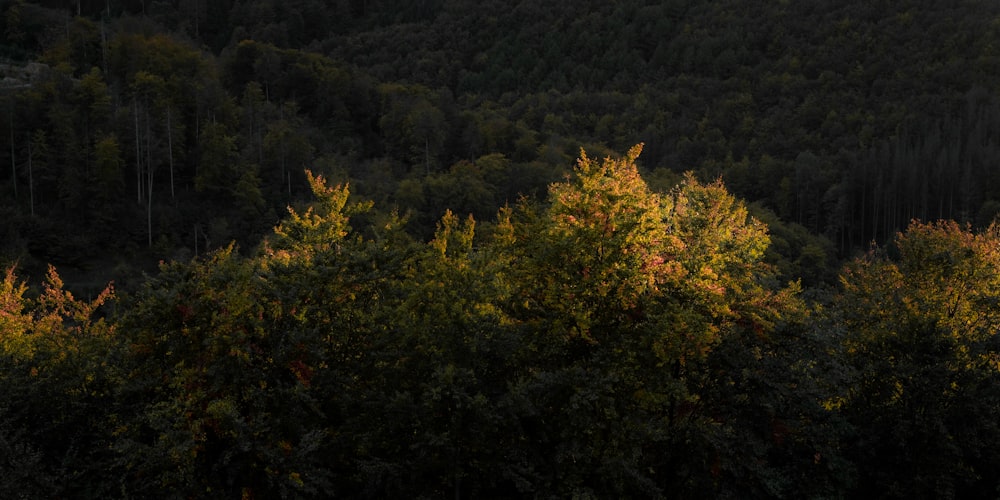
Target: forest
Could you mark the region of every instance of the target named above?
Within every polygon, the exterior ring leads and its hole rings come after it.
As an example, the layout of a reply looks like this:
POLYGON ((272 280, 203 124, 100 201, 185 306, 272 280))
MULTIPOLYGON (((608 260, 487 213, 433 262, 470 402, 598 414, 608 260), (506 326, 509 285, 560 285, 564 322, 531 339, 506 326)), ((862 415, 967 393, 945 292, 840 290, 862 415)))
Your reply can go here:
POLYGON ((0 471, 0 498, 997 498, 1000 483, 1000 125, 1000 3, 988 1, 670 0, 575 1, 347 0, 0 0, 0 471))

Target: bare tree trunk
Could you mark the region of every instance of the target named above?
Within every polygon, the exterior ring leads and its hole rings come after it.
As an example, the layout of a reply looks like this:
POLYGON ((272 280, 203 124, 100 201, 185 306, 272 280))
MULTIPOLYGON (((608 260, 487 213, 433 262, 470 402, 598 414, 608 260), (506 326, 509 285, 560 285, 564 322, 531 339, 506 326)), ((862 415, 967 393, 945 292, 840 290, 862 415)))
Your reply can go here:
POLYGON ((148 182, 147 205, 147 220, 148 242, 148 247, 151 248, 152 246, 152 224, 151 220, 152 206, 152 196, 153 176, 153 172, 151 168, 148 173, 148 182))
POLYGON ((12 182, 14 194, 14 198, 17 199, 18 195, 17 190, 16 167, 15 144, 13 117, 13 105, 11 100, 10 111, 9 115, 10 119, 10 135, 11 155, 12 177, 12 182))
POLYGON ((33 170, 32 161, 33 157, 31 140, 28 143, 28 159, 27 166, 28 164, 29 182, 29 193, 30 213, 33 218, 34 215, 34 208, 33 185, 33 170))
MULTIPOLYGON (((281 174, 282 182, 284 182, 286 177, 286 152, 285 135, 282 133, 280 143, 281 169, 281 174)), ((279 104, 279 118, 282 122, 284 121, 283 110, 283 104, 279 104)), ((289 182, 289 194, 290 192, 290 180, 289 182)))
POLYGON ((151 154, 152 147, 151 142, 151 135, 149 115, 149 107, 146 105, 145 112, 146 144, 146 170, 147 190, 146 194, 147 206, 147 218, 148 240, 148 246, 152 248, 152 226, 151 222, 152 204, 153 174, 153 164, 151 154))
MULTIPOLYGON (((107 39, 107 35, 105 23, 105 16, 101 15, 101 31, 102 53, 102 68, 104 72, 104 75, 108 75, 108 60, 107 39)), ((107 16, 110 20, 110 9, 108 5, 108 9, 107 16)))
POLYGON ((861 198, 861 213, 860 224, 861 226, 859 235, 862 240, 862 245, 866 234, 866 220, 868 209, 867 203, 868 197, 868 168, 867 157, 861 160, 863 165, 862 169, 861 188, 862 195, 861 198))
MULTIPOLYGON (((145 120, 144 124, 145 132, 145 145, 146 167, 146 174, 147 180, 151 177, 152 165, 152 157, 151 152, 152 148, 151 141, 151 132, 149 116, 149 106, 147 105, 144 109, 144 116, 145 120)), ((149 195, 149 191, 147 188, 147 196, 149 195)))
POLYGON ((142 203, 142 182, 141 155, 140 144, 137 100, 133 99, 134 109, 134 126, 136 146, 136 168, 137 190, 137 203, 142 203))
POLYGON ((256 137, 258 153, 258 165, 263 165, 263 154, 262 135, 261 131, 262 127, 258 124, 256 131, 256 137))
POLYGON ((170 174, 170 179, 171 199, 175 198, 174 179, 174 164, 172 150, 172 136, 171 113, 171 109, 168 104, 167 111, 167 125, 168 147, 168 154, 170 174))

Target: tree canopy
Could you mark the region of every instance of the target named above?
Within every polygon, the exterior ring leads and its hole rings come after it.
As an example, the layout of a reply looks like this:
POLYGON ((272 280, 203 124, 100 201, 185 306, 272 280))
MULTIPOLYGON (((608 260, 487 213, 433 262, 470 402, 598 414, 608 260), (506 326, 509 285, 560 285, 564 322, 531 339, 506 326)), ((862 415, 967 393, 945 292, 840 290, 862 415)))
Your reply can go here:
POLYGON ((841 274, 841 287, 819 300, 806 301, 799 284, 779 285, 777 269, 763 261, 769 241, 767 227, 718 181, 703 184, 689 174, 667 193, 652 191, 637 170, 640 144, 623 155, 594 160, 584 151, 566 180, 550 184, 546 200, 523 200, 482 223, 446 211, 429 243, 413 239, 400 216, 371 217, 372 203, 349 202, 350 190, 306 171, 315 201, 289 213, 257 248, 244 255, 231 246, 189 261, 164 263, 136 292, 117 298, 110 287, 93 300, 75 299, 52 268, 42 290, 35 292, 10 267, 0 289, 0 371, 8 388, 0 404, 0 440, 8 459, 0 464, 4 489, 35 494, 295 497, 470 496, 908 496, 986 496, 998 486, 992 474, 997 427, 995 322, 998 236, 995 226, 979 234, 955 223, 914 223, 889 246, 855 259, 841 274))
POLYGON ((0 1, 0 218, 0 490, 21 497, 736 497, 993 497, 998 490, 996 364, 998 153, 1000 11, 996 2, 757 2, 686 0, 655 2, 272 1, 68 2, 0 1))

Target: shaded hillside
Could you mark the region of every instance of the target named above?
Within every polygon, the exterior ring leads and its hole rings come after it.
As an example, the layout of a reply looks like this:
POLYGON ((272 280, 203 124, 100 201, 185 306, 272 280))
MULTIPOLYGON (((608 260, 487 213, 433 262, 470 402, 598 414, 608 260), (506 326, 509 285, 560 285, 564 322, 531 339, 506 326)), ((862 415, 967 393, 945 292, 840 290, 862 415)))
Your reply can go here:
POLYGON ((647 143, 646 166, 698 170, 707 176, 723 175, 731 189, 753 200, 762 200, 788 221, 800 223, 835 240, 843 251, 887 236, 913 218, 953 218, 986 224, 996 210, 997 174, 991 166, 997 154, 991 132, 997 128, 998 48, 998 6, 985 2, 754 2, 606 3, 525 2, 512 9, 493 3, 472 14, 446 3, 430 22, 399 24, 336 39, 324 45, 330 53, 360 65, 379 78, 448 87, 463 107, 476 110, 488 99, 511 111, 504 117, 546 138, 559 135, 621 149, 637 138, 647 143))
POLYGON ((306 189, 301 172, 306 165, 354 184, 354 193, 410 215, 410 230, 427 239, 445 208, 483 218, 523 195, 539 197, 548 183, 562 177, 582 146, 598 155, 644 142, 642 165, 656 188, 668 189, 688 169, 709 181, 720 176, 731 190, 775 218, 774 231, 793 235, 772 258, 784 268, 823 277, 838 258, 886 239, 913 219, 948 218, 984 227, 1000 209, 996 133, 1000 112, 995 92, 1000 86, 1000 7, 991 2, 699 2, 481 2, 300 1, 192 2, 82 2, 67 11, 16 0, 2 4, 7 27, 0 44, 20 60, 38 59, 53 69, 32 89, 8 93, 2 152, 11 168, 0 182, 8 196, 2 208, 12 226, 4 251, 7 256, 82 265, 100 254, 164 257, 190 255, 235 239, 251 246, 306 189))

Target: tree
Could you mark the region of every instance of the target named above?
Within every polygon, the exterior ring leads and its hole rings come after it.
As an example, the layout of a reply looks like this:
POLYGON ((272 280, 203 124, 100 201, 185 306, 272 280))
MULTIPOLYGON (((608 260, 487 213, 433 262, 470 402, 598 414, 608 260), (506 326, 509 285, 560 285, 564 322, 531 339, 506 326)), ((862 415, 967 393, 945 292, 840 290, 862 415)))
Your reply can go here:
POLYGON ((839 397, 828 403, 845 415, 858 431, 849 449, 860 473, 856 494, 901 498, 918 496, 957 497, 993 495, 999 485, 991 473, 1000 461, 996 448, 1000 431, 994 416, 1000 407, 998 396, 997 345, 995 333, 1000 325, 1000 228, 994 225, 978 235, 952 221, 925 223, 914 221, 905 232, 898 234, 892 248, 873 252, 852 262, 844 271, 838 311, 844 326, 842 357, 854 374, 839 397))
POLYGON ((94 171, 95 191, 97 200, 96 215, 99 219, 106 222, 114 219, 112 208, 120 204, 124 190, 123 167, 123 161, 121 155, 121 148, 116 135, 105 135, 97 141, 94 147, 94 171))
POLYGON ((343 441, 364 452, 353 459, 364 480, 360 483, 366 495, 383 496, 417 491, 429 496, 492 496, 514 492, 520 463, 509 455, 518 439, 516 423, 504 418, 509 401, 508 386, 516 367, 517 334, 503 326, 504 316, 495 305, 495 296, 504 294, 504 283, 496 278, 504 259, 488 249, 475 249, 475 221, 470 217, 463 220, 449 212, 445 213, 430 244, 411 247, 403 266, 380 282, 381 299, 366 308, 376 314, 369 342, 373 343, 360 367, 367 376, 357 389, 356 417, 347 420, 343 441))
POLYGON ((379 124, 385 143, 386 151, 394 157, 406 161, 412 166, 421 166, 428 175, 438 164, 439 157, 447 135, 446 129, 445 116, 432 100, 429 89, 421 86, 409 86, 384 84, 378 90, 382 100, 382 112, 379 124))
POLYGON ((0 399, 0 448, 5 452, 0 462, 0 482, 6 490, 46 496, 81 494, 97 496, 114 495, 118 470, 110 445, 116 425, 114 397, 122 351, 114 325, 103 318, 102 306, 115 297, 110 285, 90 301, 79 300, 66 290, 55 268, 50 266, 40 294, 32 296, 24 283, 19 282, 13 268, 8 268, 0 285, 0 382, 6 387, 0 399), (23 467, 31 465, 30 474, 23 467))
POLYGON ((251 257, 242 257, 230 246, 201 261, 167 264, 136 295, 120 325, 128 333, 129 377, 120 394, 130 418, 115 445, 129 465, 126 483, 136 494, 166 491, 179 496, 213 494, 278 497, 325 497, 354 488, 353 479, 361 475, 355 451, 361 439, 377 434, 376 411, 363 398, 384 370, 370 363, 386 359, 381 334, 386 323, 379 299, 387 288, 381 273, 399 272, 391 253, 406 247, 396 239, 379 243, 350 239, 349 215, 367 207, 347 203, 347 187, 328 187, 324 178, 306 173, 317 201, 302 213, 291 208, 289 216, 251 257))
POLYGON ((226 126, 220 123, 210 123, 203 126, 199 143, 201 153, 195 180, 195 189, 200 192, 206 191, 212 193, 226 190, 231 188, 239 177, 237 147, 235 136, 229 134, 226 126))
POLYGON ((345 210, 350 192, 348 186, 328 187, 323 176, 315 176, 307 169, 306 176, 314 195, 318 198, 316 203, 309 207, 301 214, 289 206, 289 217, 274 229, 275 238, 270 245, 274 248, 294 252, 298 258, 310 259, 317 252, 328 252, 346 237, 350 230, 348 222, 351 213, 356 213, 370 208, 370 203, 351 205, 349 210, 345 210))
POLYGON ((195 191, 219 195, 234 201, 247 213, 258 213, 263 207, 264 202, 260 189, 260 182, 256 165, 246 163, 239 158, 236 137, 230 134, 226 126, 220 123, 209 123, 203 127, 199 143, 201 154, 195 179, 195 191))
POLYGON ((292 173, 305 169, 313 158, 316 149, 310 141, 306 133, 304 119, 298 115, 298 107, 293 102, 284 104, 279 107, 279 119, 269 123, 266 133, 263 138, 263 165, 265 172, 265 179, 271 180, 272 185, 285 192, 288 198, 292 197, 292 173))
POLYGON ((703 185, 690 176, 667 196, 651 192, 641 178, 635 162, 641 150, 640 144, 621 159, 591 160, 583 152, 571 179, 550 186, 549 204, 541 213, 526 205, 500 221, 497 242, 508 250, 512 290, 506 310, 522 329, 521 370, 511 389, 525 438, 533 447, 519 452, 528 457, 539 457, 523 467, 532 471, 532 478, 524 478, 534 491, 560 494, 635 495, 691 494, 714 487, 710 465, 725 455, 701 395, 708 353, 737 331, 769 331, 775 318, 789 305, 786 293, 766 289, 759 283, 771 273, 760 261, 767 244, 766 230, 719 183, 703 185))
POLYGON ((305 337, 288 311, 296 305, 281 295, 285 290, 272 288, 261 262, 240 257, 230 248, 217 251, 203 262, 164 265, 158 277, 140 290, 122 323, 128 334, 129 357, 128 376, 120 395, 127 409, 127 419, 115 445, 127 462, 126 485, 135 494, 170 492, 181 496, 207 494, 288 496, 321 495, 329 481, 328 473, 315 467, 320 463, 313 457, 326 437, 310 382, 315 365, 310 359, 320 339, 305 337))
POLYGON ((29 197, 30 215, 35 216, 35 203, 36 191, 40 186, 43 181, 51 179, 51 174, 49 165, 50 161, 50 154, 49 141, 46 134, 43 130, 37 130, 31 135, 31 140, 28 146, 27 165, 29 188, 29 197))
POLYGON ((640 177, 634 163, 641 149, 638 145, 622 160, 593 161, 582 152, 573 181, 554 184, 550 187, 550 206, 536 228, 523 225, 518 239, 533 247, 526 252, 544 269, 530 269, 532 273, 545 277, 538 290, 525 291, 532 296, 528 305, 557 319, 554 326, 570 337, 596 342, 592 335, 592 322, 605 327, 620 320, 623 312, 637 312, 641 307, 640 298, 653 292, 671 270, 664 264, 660 249, 669 254, 672 246, 680 245, 679 239, 666 235, 660 197, 650 192, 640 177))

